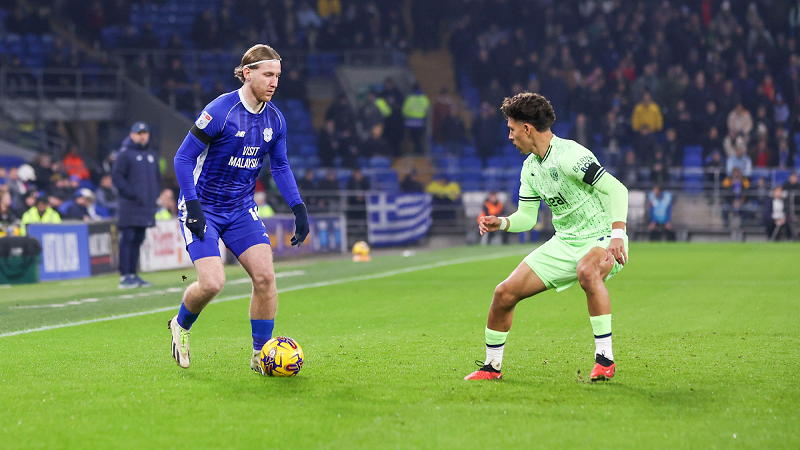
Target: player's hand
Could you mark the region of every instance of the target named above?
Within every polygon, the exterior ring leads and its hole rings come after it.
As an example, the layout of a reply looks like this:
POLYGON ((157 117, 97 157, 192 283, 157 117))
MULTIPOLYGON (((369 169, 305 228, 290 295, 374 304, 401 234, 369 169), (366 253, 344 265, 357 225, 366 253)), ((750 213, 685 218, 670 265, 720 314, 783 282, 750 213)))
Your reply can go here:
POLYGON ((627 256, 624 245, 624 240, 620 238, 611 239, 609 246, 607 247, 606 258, 606 262, 612 259, 624 266, 627 261, 627 256))
POLYGON ((202 241, 203 240, 206 226, 206 220, 199 200, 196 199, 187 201, 185 205, 186 209, 186 214, 185 227, 188 229, 202 241))
POLYGON ((492 215, 481 217, 479 223, 479 227, 480 235, 482 236, 489 232, 498 231, 501 223, 499 218, 492 215))
POLYGON ((300 203, 291 208, 295 216, 295 233, 291 240, 291 245, 300 247, 308 235, 310 230, 308 215, 306 207, 303 203, 300 203))

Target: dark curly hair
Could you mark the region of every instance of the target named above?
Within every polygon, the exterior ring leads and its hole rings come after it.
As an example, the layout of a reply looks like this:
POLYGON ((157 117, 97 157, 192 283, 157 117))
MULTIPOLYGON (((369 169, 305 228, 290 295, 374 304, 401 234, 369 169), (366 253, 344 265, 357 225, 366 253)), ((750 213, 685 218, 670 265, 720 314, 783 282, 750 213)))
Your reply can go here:
POLYGON ((522 92, 511 97, 508 97, 504 99, 501 109, 506 118, 510 118, 520 122, 526 122, 530 124, 539 132, 543 132, 549 129, 556 119, 556 116, 550 102, 543 96, 537 93, 522 92))

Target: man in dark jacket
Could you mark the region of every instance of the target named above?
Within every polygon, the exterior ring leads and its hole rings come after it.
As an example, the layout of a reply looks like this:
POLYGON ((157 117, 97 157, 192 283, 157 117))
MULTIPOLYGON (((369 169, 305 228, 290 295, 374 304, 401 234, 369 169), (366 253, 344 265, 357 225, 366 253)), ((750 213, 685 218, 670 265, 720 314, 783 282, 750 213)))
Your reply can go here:
POLYGON ((158 208, 156 201, 160 191, 160 178, 158 156, 149 143, 150 136, 148 124, 138 121, 132 127, 129 137, 124 140, 112 170, 112 180, 119 193, 119 206, 118 215, 120 238, 120 270, 121 276, 119 288, 124 289, 153 286, 152 284, 141 279, 137 273, 137 269, 141 245, 145 237, 145 228, 155 226, 155 214, 158 208))

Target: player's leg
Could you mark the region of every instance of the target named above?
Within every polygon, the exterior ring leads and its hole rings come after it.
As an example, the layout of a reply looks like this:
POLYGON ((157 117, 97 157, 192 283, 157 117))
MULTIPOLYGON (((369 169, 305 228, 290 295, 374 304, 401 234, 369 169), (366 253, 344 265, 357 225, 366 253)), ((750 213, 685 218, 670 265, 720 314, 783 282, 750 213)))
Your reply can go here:
POLYGON ((259 350, 272 336, 277 308, 277 290, 274 271, 272 251, 270 245, 262 243, 250 247, 239 256, 239 260, 252 279, 253 289, 250 306, 250 313, 253 343, 254 350, 259 350))
POLYGON ((464 380, 489 379, 496 379, 501 377, 501 368, 505 342, 512 323, 514 310, 517 304, 524 299, 545 291, 547 287, 541 279, 531 268, 527 262, 523 262, 513 271, 507 279, 502 282, 495 288, 485 331, 486 345, 486 358, 480 370, 466 376, 464 380))
POLYGON ((277 308, 277 290, 275 280, 272 252, 268 235, 261 219, 251 211, 247 211, 235 219, 225 231, 222 237, 227 246, 238 259, 250 276, 253 286, 250 308, 250 314, 253 348, 250 363, 252 369, 258 373, 262 373, 259 357, 260 351, 263 346, 272 336, 277 308))
POLYGON ((218 246, 219 236, 218 226, 210 214, 206 213, 207 226, 204 239, 200 240, 183 225, 181 230, 187 245, 187 250, 195 266, 197 274, 197 280, 189 285, 185 292, 177 315, 168 321, 168 326, 172 334, 172 356, 182 368, 188 368, 190 364, 189 343, 189 331, 203 309, 221 290, 225 281, 225 274, 218 246))
POLYGON ((587 295, 587 304, 596 344, 595 357, 596 364, 591 374, 591 380, 608 379, 614 376, 615 366, 612 345, 610 296, 604 282, 611 273, 617 263, 612 258, 608 258, 605 248, 601 246, 591 248, 578 262, 576 271, 578 282, 587 295))
POLYGON ((211 300, 221 291, 225 280, 224 268, 220 256, 211 256, 195 260, 195 266, 198 276, 198 280, 190 284, 186 290, 178 314, 167 323, 172 335, 172 354, 179 366, 187 369, 190 365, 189 338, 190 330, 200 313, 211 300))

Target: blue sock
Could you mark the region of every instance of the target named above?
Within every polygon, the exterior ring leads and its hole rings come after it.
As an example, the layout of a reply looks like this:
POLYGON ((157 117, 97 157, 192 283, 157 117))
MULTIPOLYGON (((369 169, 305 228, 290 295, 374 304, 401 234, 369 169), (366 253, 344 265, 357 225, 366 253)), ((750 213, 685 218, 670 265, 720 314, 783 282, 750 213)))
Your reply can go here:
POLYGON ((186 330, 189 330, 198 317, 199 313, 195 314, 186 309, 185 304, 181 303, 177 319, 179 325, 186 330))
POLYGON ((265 343, 272 338, 272 334, 274 326, 274 319, 270 320, 257 320, 251 319, 251 325, 254 350, 261 350, 265 343))

